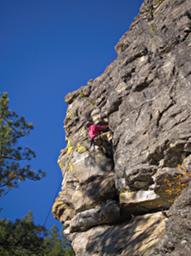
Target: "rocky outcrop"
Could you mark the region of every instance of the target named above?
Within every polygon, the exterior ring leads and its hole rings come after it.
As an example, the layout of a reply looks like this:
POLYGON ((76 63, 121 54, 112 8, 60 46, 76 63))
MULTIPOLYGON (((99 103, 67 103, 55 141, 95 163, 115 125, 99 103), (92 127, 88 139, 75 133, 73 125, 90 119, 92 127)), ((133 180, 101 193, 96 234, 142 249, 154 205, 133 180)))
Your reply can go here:
POLYGON ((68 108, 65 121, 67 148, 62 151, 58 160, 63 176, 62 188, 53 206, 53 214, 64 225, 64 234, 72 241, 72 245, 77 256, 92 256, 129 255, 133 256, 170 255, 190 255, 191 247, 190 238, 190 201, 188 184, 191 178, 191 106, 190 102, 191 90, 191 0, 145 0, 140 10, 140 14, 135 19, 129 30, 120 40, 116 47, 117 59, 109 65, 102 75, 89 82, 78 90, 67 95, 65 99, 68 104, 68 108), (104 123, 108 129, 95 138, 95 145, 91 146, 86 127, 89 122, 96 123, 104 123))

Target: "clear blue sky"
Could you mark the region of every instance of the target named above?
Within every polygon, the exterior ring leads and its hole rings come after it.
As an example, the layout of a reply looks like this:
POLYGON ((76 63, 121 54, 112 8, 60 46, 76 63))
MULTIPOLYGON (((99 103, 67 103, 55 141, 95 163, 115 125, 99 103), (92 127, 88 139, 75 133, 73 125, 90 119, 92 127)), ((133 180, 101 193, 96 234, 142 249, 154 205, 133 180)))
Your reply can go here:
MULTIPOLYGON (((38 182, 25 182, 17 189, 11 191, 5 198, 1 199, 0 207, 4 207, 0 217, 14 219, 23 217, 29 210, 33 210, 35 222, 39 224, 43 223, 54 199, 57 188, 61 182, 61 173, 57 164, 57 159, 59 152, 65 145, 65 137, 63 127, 63 122, 66 110, 66 106, 63 96, 85 84, 89 79, 93 79, 100 75, 116 56, 114 48, 119 39, 128 28, 133 19, 137 14, 143 0, 97 0, 93 1, 87 0, 0 0, 0 92, 6 91, 9 93, 11 109, 16 111, 20 115, 24 115, 28 121, 32 122, 35 128, 31 134, 24 140, 25 144, 35 150, 38 157, 32 162, 32 166, 37 169, 41 168, 45 170, 47 174, 46 178, 38 182)), ((47 228, 56 223, 51 215, 47 223, 47 228)))

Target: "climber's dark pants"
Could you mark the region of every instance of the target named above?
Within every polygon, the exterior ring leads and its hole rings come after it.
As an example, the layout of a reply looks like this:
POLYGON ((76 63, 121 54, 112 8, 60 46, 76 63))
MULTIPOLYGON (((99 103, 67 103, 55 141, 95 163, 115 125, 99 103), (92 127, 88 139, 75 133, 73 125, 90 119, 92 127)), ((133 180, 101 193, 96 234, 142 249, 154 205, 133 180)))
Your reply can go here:
POLYGON ((90 140, 90 150, 95 150, 95 146, 96 146, 95 142, 92 138, 92 140, 90 140))
POLYGON ((113 158, 112 142, 107 140, 106 139, 101 137, 102 136, 99 136, 94 139, 96 140, 91 140, 90 143, 90 149, 95 150, 95 146, 98 146, 101 151, 107 156, 111 158, 112 156, 113 158))
POLYGON ((94 140, 92 138, 90 141, 90 148, 94 145, 95 146, 94 140))

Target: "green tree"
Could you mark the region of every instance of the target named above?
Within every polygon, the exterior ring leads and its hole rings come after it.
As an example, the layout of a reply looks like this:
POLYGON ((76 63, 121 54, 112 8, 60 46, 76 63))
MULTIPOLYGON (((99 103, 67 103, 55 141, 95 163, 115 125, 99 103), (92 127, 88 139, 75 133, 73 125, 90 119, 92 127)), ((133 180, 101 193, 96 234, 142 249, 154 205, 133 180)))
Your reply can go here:
POLYGON ((33 128, 32 124, 27 122, 24 117, 20 117, 13 111, 9 110, 9 99, 7 93, 2 93, 0 96, 0 196, 6 194, 7 190, 18 186, 19 182, 26 180, 26 179, 37 180, 41 179, 45 174, 44 172, 40 170, 36 172, 32 169, 31 165, 28 162, 35 157, 36 157, 35 152, 28 147, 24 147, 19 145, 19 140, 23 137, 27 136, 33 128))
POLYGON ((72 250, 71 249, 67 244, 65 239, 64 239, 63 235, 60 235, 57 227, 55 226, 53 226, 48 233, 48 236, 44 239, 45 253, 46 256, 72 256, 73 254, 72 250))
POLYGON ((65 243, 63 239, 59 234, 57 228, 54 227, 49 231, 43 227, 34 224, 31 211, 23 219, 13 222, 6 220, 0 220, 0 256, 70 256, 74 255, 71 248, 67 248, 65 243))
POLYGON ((20 220, 15 220, 17 221, 13 222, 6 220, 0 220, 0 256, 8 256, 12 255, 17 256, 34 256, 38 255, 41 256, 43 251, 43 238, 46 234, 46 230, 44 228, 40 226, 36 226, 33 222, 34 221, 30 221, 31 218, 30 213, 29 215, 20 220))

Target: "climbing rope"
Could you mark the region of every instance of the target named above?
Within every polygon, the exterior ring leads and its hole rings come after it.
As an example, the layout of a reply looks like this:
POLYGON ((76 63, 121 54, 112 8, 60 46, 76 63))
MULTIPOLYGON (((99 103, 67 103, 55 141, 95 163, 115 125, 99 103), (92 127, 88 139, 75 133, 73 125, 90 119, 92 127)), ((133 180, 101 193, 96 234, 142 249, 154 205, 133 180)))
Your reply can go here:
POLYGON ((55 194, 52 202, 47 214, 45 218, 42 226, 44 226, 45 227, 49 218, 51 212, 52 206, 56 198, 61 186, 61 183, 59 183, 55 194))

